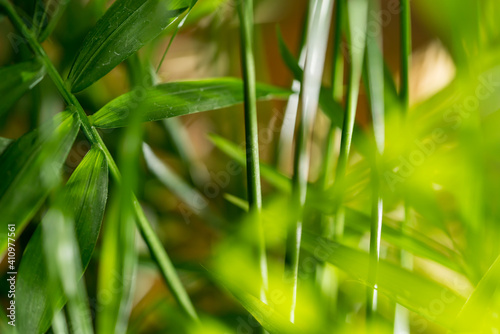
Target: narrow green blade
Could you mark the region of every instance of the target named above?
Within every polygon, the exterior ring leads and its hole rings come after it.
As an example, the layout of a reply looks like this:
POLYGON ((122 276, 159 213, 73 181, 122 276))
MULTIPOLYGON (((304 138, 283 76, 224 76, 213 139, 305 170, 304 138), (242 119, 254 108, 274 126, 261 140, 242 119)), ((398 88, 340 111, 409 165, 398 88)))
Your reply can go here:
POLYGON ((500 277, 500 256, 499 256, 484 275, 470 296, 457 317, 455 323, 454 330, 460 333, 467 333, 487 331, 493 323, 490 323, 495 316, 492 311, 498 311, 492 307, 494 302, 498 297, 498 292, 500 277))
POLYGON ((181 14, 189 7, 191 1, 185 0, 117 0, 110 8, 87 35, 69 74, 68 79, 72 92, 78 92, 86 88, 109 72, 116 66, 158 35, 165 29, 181 14))
MULTIPOLYGON (((238 163, 244 166, 246 163, 246 155, 244 150, 228 140, 215 134, 211 134, 210 139, 214 145, 227 155, 238 163)), ((282 174, 274 168, 268 165, 261 162, 260 164, 262 177, 278 189, 285 192, 291 192, 292 185, 291 184, 291 180, 286 176, 282 174)))
MULTIPOLYGON (((97 241, 107 199, 108 183, 108 171, 107 162, 102 152, 96 148, 92 148, 74 172, 62 191, 64 207, 74 219, 76 239, 80 250, 81 264, 81 272, 77 273, 80 278, 89 263, 97 241)), ((58 301, 56 306, 61 309, 65 302, 61 288, 56 290, 50 289, 47 283, 48 274, 43 251, 42 227, 39 226, 27 246, 18 271, 17 286, 17 301, 22 307, 18 309, 18 325, 21 333, 44 333, 50 325, 52 312, 49 298, 58 301)))
MULTIPOLYGON (((380 260, 378 274, 377 289, 391 299, 424 317, 449 329, 453 328, 455 319, 465 302, 464 298, 448 288, 415 273, 406 270, 385 261, 380 260), (435 311, 439 305, 439 312, 435 311)), ((321 262, 326 261, 339 268, 364 284, 369 285, 368 280, 369 254, 348 247, 321 237, 309 234, 305 234, 303 238, 303 248, 309 252, 316 260, 321 262)))
POLYGON ((11 144, 0 157, 0 174, 4 178, 0 185, 0 225, 3 229, 0 233, 0 252, 5 249, 7 241, 7 224, 15 224, 18 237, 24 228, 26 223, 38 209, 51 189, 58 183, 59 175, 62 166, 77 135, 80 123, 76 115, 69 112, 62 112, 57 115, 49 122, 38 129, 26 134, 11 144))
MULTIPOLYGON (((204 80, 167 83, 152 87, 144 92, 145 96, 141 103, 142 121, 152 121, 194 113, 219 109, 243 103, 243 84, 241 80, 233 78, 217 78, 204 80)), ((94 126, 98 128, 113 128, 127 126, 132 106, 136 100, 136 94, 133 90, 111 101, 90 118, 94 126)), ((257 98, 262 100, 276 98, 286 98, 290 93, 289 91, 260 83, 257 87, 257 98)))
POLYGON ((14 104, 18 100, 22 97, 24 93, 38 84, 43 78, 45 74, 45 69, 40 62, 36 60, 32 60, 9 66, 0 68, 0 95, 2 98, 2 103, 0 103, 0 119, 14 104))
POLYGON ((220 218, 210 209, 208 200, 204 195, 181 178, 167 165, 162 162, 160 158, 156 156, 152 149, 144 142, 143 147, 144 157, 149 170, 158 178, 161 183, 165 185, 168 189, 186 205, 185 208, 181 203, 178 207, 186 222, 189 223, 190 221, 191 212, 187 212, 188 209, 208 221, 214 225, 220 225, 224 220, 220 218))

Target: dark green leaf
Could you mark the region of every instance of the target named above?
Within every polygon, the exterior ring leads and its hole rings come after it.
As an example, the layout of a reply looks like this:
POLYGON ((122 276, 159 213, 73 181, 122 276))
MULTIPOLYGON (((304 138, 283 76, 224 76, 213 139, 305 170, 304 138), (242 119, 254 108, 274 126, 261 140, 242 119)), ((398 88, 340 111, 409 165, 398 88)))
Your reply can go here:
POLYGON ((158 35, 166 28, 183 12, 189 7, 191 1, 185 0, 117 0, 97 23, 93 29, 87 35, 69 74, 68 79, 72 92, 78 92, 86 88, 109 72, 116 66, 158 35))
MULTIPOLYGON (((141 106, 142 117, 143 121, 152 121, 194 113, 218 109, 242 103, 243 99, 243 84, 241 80, 234 78, 219 78, 195 81, 175 82, 158 85, 143 91, 133 91, 125 94, 111 101, 90 118, 94 126, 98 128, 113 128, 126 126, 131 112, 141 106)), ((276 98, 285 98, 291 93, 287 90, 263 84, 257 84, 257 98, 262 100, 276 98)))
POLYGON ((0 95, 2 98, 2 103, 0 103, 0 118, 12 107, 17 100, 22 97, 25 92, 33 87, 42 80, 45 74, 45 68, 36 60, 29 61, 1 68, 0 69, 0 95))
MULTIPOLYGON (((86 156, 74 172, 61 193, 63 207, 75 222, 75 232, 80 251, 83 272, 90 261, 99 233, 107 198, 108 182, 108 171, 107 162, 102 152, 94 147, 86 156)), ((17 283, 17 302, 24 307, 18 309, 18 325, 22 333, 44 333, 50 325, 52 312, 49 301, 49 297, 56 301, 59 309, 66 303, 61 288, 57 290, 49 289, 46 281, 48 275, 43 254, 42 228, 39 226, 30 240, 19 267, 17 283)))
POLYGON ((80 123, 77 115, 69 112, 62 112, 55 116, 52 121, 33 131, 23 136, 11 144, 0 157, 0 174, 4 180, 0 183, 0 225, 3 229, 0 235, 0 250, 4 251, 7 241, 7 224, 15 224, 18 237, 26 223, 38 209, 51 189, 58 183, 59 173, 69 151, 77 135, 80 123))

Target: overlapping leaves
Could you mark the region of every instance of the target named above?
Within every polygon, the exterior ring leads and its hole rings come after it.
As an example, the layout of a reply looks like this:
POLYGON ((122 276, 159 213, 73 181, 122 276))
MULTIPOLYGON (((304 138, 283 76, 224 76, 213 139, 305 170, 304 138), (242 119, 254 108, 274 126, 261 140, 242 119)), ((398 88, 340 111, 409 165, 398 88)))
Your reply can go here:
MULTIPOLYGON (((108 170, 107 163, 102 152, 96 148, 92 148, 74 172, 59 196, 58 208, 63 210, 64 215, 75 222, 75 235, 79 250, 81 262, 81 270, 85 270, 91 258, 99 233, 107 198, 108 182, 108 170)), ((66 303, 61 287, 51 288, 47 283, 49 275, 47 269, 48 264, 53 267, 54 263, 48 263, 44 257, 43 234, 42 226, 39 226, 28 244, 18 272, 17 289, 17 300, 23 307, 19 309, 19 323, 20 331, 24 333, 44 333, 50 325, 52 317, 51 300, 56 301, 56 308, 60 308, 66 303)), ((43 220, 42 224, 49 224, 43 220)), ((76 274, 81 276, 83 272, 76 274)))
POLYGON ((50 191, 58 182, 61 168, 77 135, 80 123, 76 114, 66 111, 57 115, 49 122, 38 129, 26 134, 9 145, 0 158, 0 174, 4 178, 0 185, 0 225, 3 229, 0 235, 0 250, 4 250, 7 242, 7 237, 6 233, 8 224, 15 224, 19 235, 25 225, 39 208, 50 191))

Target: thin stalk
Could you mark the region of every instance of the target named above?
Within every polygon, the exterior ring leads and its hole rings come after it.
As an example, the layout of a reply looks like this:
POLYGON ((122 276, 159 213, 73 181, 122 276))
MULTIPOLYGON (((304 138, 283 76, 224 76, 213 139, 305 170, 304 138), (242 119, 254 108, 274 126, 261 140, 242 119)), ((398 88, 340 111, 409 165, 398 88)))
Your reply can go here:
MULTIPOLYGON (((82 107, 77 99, 70 91, 50 60, 42 47, 37 40, 35 34, 27 28, 23 21, 15 11, 11 4, 4 0, 0 0, 0 6, 4 7, 9 17, 14 25, 22 34, 30 46, 46 67, 47 72, 67 104, 76 111, 80 119, 82 131, 90 142, 97 147, 102 150, 107 160, 112 175, 117 183, 121 183, 121 175, 113 158, 96 129, 90 123, 82 107)), ((183 287, 167 254, 149 222, 145 216, 143 211, 136 197, 132 193, 132 199, 134 210, 134 215, 140 231, 150 251, 151 255, 160 268, 160 271, 171 291, 174 297, 186 314, 194 321, 198 322, 198 317, 192 305, 187 293, 183 287)))
POLYGON ((368 4, 367 0, 356 0, 347 2, 348 20, 349 18, 348 38, 350 55, 349 72, 347 86, 347 95, 345 108, 346 112, 344 117, 342 131, 339 155, 336 172, 334 188, 336 195, 336 202, 334 205, 334 211, 336 218, 341 211, 342 194, 343 184, 347 168, 348 160, 351 148, 356 114, 357 104, 360 87, 360 81, 365 50, 367 11, 368 4), (358 38, 353 39, 354 35, 358 38))
POLYGON ((411 58, 411 23, 410 4, 410 0, 401 0, 401 17, 400 22, 401 28, 401 67, 400 74, 401 72, 400 83, 401 83, 400 90, 400 97, 402 105, 402 110, 405 115, 407 114, 409 107, 409 70, 411 58))
POLYGON ((196 4, 197 0, 194 1, 193 0, 187 12, 177 25, 172 35, 166 48, 158 65, 156 71, 156 73, 158 73, 161 67, 170 48, 174 39, 176 36, 178 32, 183 26, 187 19, 194 5, 196 4))
MULTIPOLYGON (((370 234, 370 255, 368 281, 373 287, 368 289, 367 300, 367 321, 369 326, 376 326, 375 317, 378 307, 378 294, 377 290, 378 272, 380 257, 382 225, 383 211, 383 200, 380 188, 380 163, 381 157, 384 151, 385 141, 385 131, 384 110, 385 106, 384 95, 384 64, 382 52, 382 34, 368 34, 367 39, 367 55, 365 64, 366 68, 365 75, 367 85, 367 93, 369 100, 372 114, 374 138, 375 142, 375 154, 372 160, 372 175, 371 179, 372 187, 372 210, 370 234)), ((369 26, 377 25, 378 31, 382 32, 382 27, 378 18, 380 15, 380 3, 377 1, 370 1, 369 8, 369 26)))
MULTIPOLYGON (((406 125, 406 118, 409 108, 409 72, 411 57, 411 23, 410 0, 401 0, 400 33, 400 45, 401 49, 400 54, 401 58, 400 61, 401 65, 400 74, 400 90, 399 95, 402 111, 403 124, 406 125)), ((409 333, 409 311, 398 303, 396 306, 394 330, 395 333, 409 333)), ((412 271, 413 265, 413 257, 407 252, 401 249, 401 263, 402 267, 412 271)), ((404 204, 404 217, 402 225, 403 234, 410 224, 411 209, 405 197, 404 204)))
MULTIPOLYGON (((343 94, 343 86, 344 64, 343 57, 341 53, 341 47, 343 32, 342 28, 344 19, 344 1, 340 0, 336 3, 334 23, 334 33, 332 61, 332 95, 335 101, 341 103, 343 94)), ((326 312, 327 317, 336 317, 337 313, 338 283, 338 273, 337 269, 325 263, 318 265, 318 280, 327 303, 326 312)), ((324 190, 328 189, 334 181, 334 176, 336 155, 335 148, 336 126, 332 121, 330 124, 324 156, 325 155, 322 174, 322 185, 324 190)), ((331 215, 322 215, 322 220, 323 236, 329 239, 333 239, 336 237, 335 232, 335 217, 331 215)))
POLYGON ((47 18, 47 13, 48 9, 52 4, 53 0, 48 0, 46 5, 45 6, 41 19, 39 22, 36 22, 37 24, 36 28, 35 26, 36 34, 39 35, 43 27, 45 19, 47 18))
POLYGON ((290 321, 294 323, 297 298, 298 272, 304 208, 305 204, 310 161, 312 138, 312 132, 317 112, 328 37, 333 6, 333 0, 315 0, 311 10, 307 35, 307 52, 302 90, 302 110, 297 137, 294 159, 294 169, 292 199, 296 217, 288 239, 287 259, 290 264, 289 275, 291 279, 291 288, 290 321))
POLYGON ((59 3, 58 4, 57 8, 55 11, 49 21, 47 25, 43 30, 39 32, 39 41, 45 41, 50 35, 56 27, 56 26, 64 11, 66 7, 69 3, 71 1, 63 1, 59 3))
POLYGON ((258 130, 256 100, 256 90, 255 67, 253 48, 253 0, 238 0, 238 12, 240 23, 241 47, 241 60, 244 83, 244 95, 245 99, 244 108, 247 166, 247 184, 248 198, 250 214, 254 215, 257 222, 258 235, 261 282, 261 300, 266 303, 266 293, 268 285, 267 264, 264 234, 261 217, 262 201, 260 177, 258 130))
MULTIPOLYGON (((333 49, 332 64, 332 96, 337 102, 341 102, 343 94, 343 84, 344 66, 343 57, 341 52, 342 36, 342 27, 344 19, 343 14, 345 5, 344 0, 338 0, 336 6, 334 28, 335 32, 333 49)), ((323 178, 322 183, 325 190, 329 188, 334 179, 333 174, 335 162, 335 139, 336 125, 331 121, 327 139, 327 143, 325 149, 325 161, 323 167, 323 178)), ((333 238, 335 229, 333 217, 325 217, 327 221, 323 235, 328 238, 333 238)))

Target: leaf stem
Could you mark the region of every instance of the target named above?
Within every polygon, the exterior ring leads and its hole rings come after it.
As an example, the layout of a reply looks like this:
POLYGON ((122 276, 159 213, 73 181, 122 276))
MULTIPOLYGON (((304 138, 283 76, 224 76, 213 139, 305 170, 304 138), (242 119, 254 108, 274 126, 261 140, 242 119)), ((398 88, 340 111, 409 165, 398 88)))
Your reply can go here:
MULTIPOLYGON (((77 99, 70 91, 51 61, 38 41, 34 32, 30 31, 18 15, 12 5, 6 1, 2 0, 0 5, 4 7, 9 17, 14 25, 22 34, 30 46, 46 67, 47 72, 56 86, 66 103, 77 112, 81 122, 81 129, 89 141, 94 145, 101 149, 107 160, 112 175, 117 183, 121 183, 121 175, 113 158, 96 129, 90 123, 82 107, 77 99)), ((134 214, 140 231, 151 253, 151 255, 156 261, 160 269, 162 275, 179 305, 193 321, 198 321, 198 317, 190 300, 177 275, 169 257, 146 217, 135 195, 132 195, 134 214)))
POLYGON ((304 210, 306 198, 309 169, 311 156, 312 134, 319 102, 319 97, 326 53, 326 48, 330 25, 333 6, 333 0, 314 0, 309 15, 307 37, 307 53, 304 71, 303 84, 301 88, 302 102, 302 111, 297 135, 294 162, 293 188, 292 195, 292 206, 295 211, 294 223, 291 227, 288 238, 287 251, 287 261, 290 265, 289 274, 292 286, 290 312, 290 321, 294 323, 297 298, 298 274, 302 227, 304 219, 304 210))
POLYGON ((360 0, 358 1, 351 1, 347 2, 348 19, 349 21, 347 32, 350 49, 350 57, 345 109, 346 114, 343 120, 340 149, 335 178, 334 188, 336 195, 336 202, 334 208, 334 212, 336 216, 340 209, 342 200, 342 191, 352 142, 357 106, 358 97, 360 88, 360 81, 365 50, 366 36, 366 18, 368 2, 360 0), (358 38, 354 39, 355 32, 358 38), (359 8, 353 7, 358 6, 359 8))
POLYGON ((261 290, 261 301, 266 302, 266 293, 268 285, 266 252, 264 234, 261 217, 262 201, 260 177, 258 131, 256 100, 256 90, 255 65, 253 51, 253 0, 238 0, 238 12, 240 23, 241 47, 242 68, 244 83, 244 93, 245 101, 244 106, 247 161, 247 183, 249 208, 250 214, 254 214, 257 222, 259 250, 260 272, 262 281, 261 290))
POLYGON ((401 84, 400 89, 400 98, 403 105, 403 109, 402 110, 405 115, 408 111, 409 107, 409 71, 411 52, 411 23, 410 4, 410 0, 401 0, 401 17, 400 21, 401 27, 400 26, 401 32, 401 75, 400 80, 401 84))
MULTIPOLYGON (((385 109, 384 92, 384 64, 382 52, 382 34, 367 34, 367 55, 365 63, 366 69, 365 74, 368 98, 371 110, 374 136, 374 148, 375 153, 372 160, 371 174, 372 192, 372 206, 370 236, 370 256, 368 278, 368 282, 374 287, 368 289, 367 300, 367 321, 369 328, 376 325, 375 317, 378 307, 378 276, 380 257, 383 210, 383 199, 380 187, 380 162, 385 146, 385 117, 384 113, 385 109)), ((379 0, 370 1, 369 6, 368 26, 377 26, 379 32, 382 29, 380 21, 380 5, 379 0)), ((375 326, 371 329, 375 331, 375 326)))
MULTIPOLYGON (((406 128, 406 119, 409 108, 409 70, 411 58, 411 23, 410 0, 400 0, 401 9, 400 24, 400 48, 401 46, 400 59, 401 66, 400 73, 400 87, 399 96, 402 109, 402 123, 406 128)), ((404 333, 409 333, 409 311, 397 303, 394 322, 396 329, 404 333)), ((404 196, 404 218, 402 224, 402 231, 404 234, 409 227, 411 210, 407 200, 406 190, 404 196)), ((413 266, 413 258, 409 252, 401 250, 401 267, 411 270, 413 266)))

